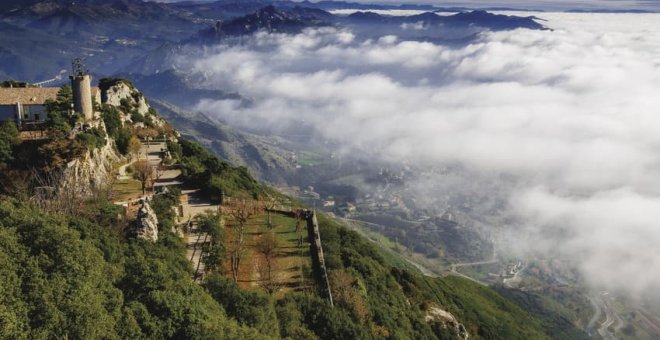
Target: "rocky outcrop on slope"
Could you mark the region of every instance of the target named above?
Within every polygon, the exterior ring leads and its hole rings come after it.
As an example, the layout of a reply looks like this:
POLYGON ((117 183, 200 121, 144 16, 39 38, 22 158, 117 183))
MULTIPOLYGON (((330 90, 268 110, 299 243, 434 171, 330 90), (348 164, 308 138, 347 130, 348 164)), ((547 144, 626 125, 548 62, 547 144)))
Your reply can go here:
POLYGON ((117 107, 121 107, 126 104, 135 109, 139 113, 143 115, 147 114, 149 109, 144 95, 131 84, 128 81, 116 80, 113 84, 109 84, 106 86, 101 85, 102 93, 102 102, 106 104, 112 105, 117 107))
POLYGON ((424 319, 428 322, 436 322, 441 323, 444 327, 449 328, 461 339, 466 340, 470 337, 464 325, 458 322, 454 316, 449 312, 437 307, 432 307, 429 308, 424 319))
POLYGON ((62 181, 59 189, 75 193, 76 195, 85 197, 90 196, 104 189, 110 181, 113 176, 113 164, 119 161, 120 157, 116 152, 110 139, 103 147, 87 151, 84 155, 68 163, 62 171, 62 181))
POLYGON ((134 225, 134 232, 137 238, 143 239, 152 242, 158 241, 158 220, 156 214, 152 208, 147 200, 144 200, 137 214, 137 218, 134 225))
POLYGON ((166 121, 153 113, 144 95, 129 81, 122 79, 111 79, 107 80, 103 80, 100 85, 103 104, 115 106, 122 113, 121 118, 123 122, 129 123, 137 127, 143 127, 147 126, 154 127, 162 127, 166 125, 166 121), (139 117, 139 121, 134 121, 139 117))

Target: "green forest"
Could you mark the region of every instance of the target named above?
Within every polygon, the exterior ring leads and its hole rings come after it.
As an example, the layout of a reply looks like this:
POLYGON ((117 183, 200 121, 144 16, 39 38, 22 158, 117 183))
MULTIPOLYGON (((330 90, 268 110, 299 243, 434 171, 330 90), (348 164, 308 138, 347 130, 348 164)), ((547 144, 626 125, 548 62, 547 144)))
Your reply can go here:
MULTIPOLYGON (((117 231, 117 207, 107 202, 89 202, 77 217, 45 213, 15 199, 6 197, 0 201, 0 302, 0 337, 8 339, 114 339, 255 339, 259 338, 322 339, 410 339, 456 338, 456 332, 444 322, 425 322, 425 313, 433 306, 449 311, 463 324, 472 338, 540 339, 549 337, 543 322, 531 316, 520 307, 493 290, 459 278, 430 279, 389 265, 377 249, 357 234, 323 218, 320 223, 335 302, 334 308, 314 291, 291 293, 278 300, 264 292, 241 290, 231 279, 219 272, 209 275, 201 285, 191 281, 192 266, 184 255, 185 247, 176 235, 163 231, 157 244, 130 238, 117 231)), ((168 216, 167 204, 153 205, 165 222, 168 216)))

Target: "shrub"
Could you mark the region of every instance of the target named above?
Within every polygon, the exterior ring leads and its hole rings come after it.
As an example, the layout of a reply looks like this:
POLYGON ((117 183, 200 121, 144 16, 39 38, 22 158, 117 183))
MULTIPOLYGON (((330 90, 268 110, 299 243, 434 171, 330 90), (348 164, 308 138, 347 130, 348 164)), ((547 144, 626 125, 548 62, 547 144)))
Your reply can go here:
POLYGON ((122 127, 122 121, 121 123, 120 113, 113 105, 103 104, 101 111, 102 115, 108 135, 116 139, 122 127))
POLYGON ((146 121, 145 117, 140 113, 136 111, 132 111, 131 114, 131 121, 134 123, 145 123, 146 121))
POLYGON ((118 131, 115 140, 117 149, 121 154, 126 155, 130 152, 129 148, 130 144, 130 141, 133 136, 131 130, 127 128, 123 128, 118 131))
POLYGON ((19 137, 19 133, 17 128, 14 122, 8 121, 0 123, 0 163, 7 162, 13 160, 13 147, 20 142, 19 137))
POLYGON ((87 131, 80 133, 75 137, 80 143, 86 147, 91 150, 103 147, 107 142, 106 138, 106 134, 101 129, 97 128, 92 128, 87 131))

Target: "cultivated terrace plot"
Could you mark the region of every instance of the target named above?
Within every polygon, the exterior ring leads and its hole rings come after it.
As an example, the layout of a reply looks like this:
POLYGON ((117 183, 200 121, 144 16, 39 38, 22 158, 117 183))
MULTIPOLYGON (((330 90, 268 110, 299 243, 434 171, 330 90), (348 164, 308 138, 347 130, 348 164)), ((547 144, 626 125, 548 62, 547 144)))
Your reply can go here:
POLYGON ((278 296, 282 296, 289 291, 300 291, 310 288, 312 281, 312 274, 310 253, 306 221, 291 218, 273 213, 271 215, 271 228, 268 227, 268 212, 259 212, 247 220, 244 224, 242 247, 240 244, 240 224, 228 215, 225 233, 225 243, 227 247, 227 274, 231 277, 235 276, 240 287, 247 289, 263 289, 278 296), (238 262, 237 271, 232 269, 236 252, 240 258, 238 262))

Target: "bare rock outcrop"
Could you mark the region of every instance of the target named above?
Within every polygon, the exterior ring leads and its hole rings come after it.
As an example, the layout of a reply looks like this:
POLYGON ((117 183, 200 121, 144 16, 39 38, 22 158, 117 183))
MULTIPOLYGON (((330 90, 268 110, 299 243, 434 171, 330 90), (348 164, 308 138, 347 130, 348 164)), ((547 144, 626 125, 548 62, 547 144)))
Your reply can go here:
POLYGON ((466 340, 469 338, 469 334, 463 324, 457 321, 457 320, 451 313, 440 308, 435 306, 431 306, 427 311, 425 318, 426 321, 430 323, 433 322, 441 323, 443 327, 451 329, 460 339, 466 340))
POLYGON ((156 214, 148 202, 149 201, 144 200, 137 214, 137 218, 134 225, 134 232, 136 237, 142 239, 152 242, 156 242, 158 239, 158 220, 156 214))
POLYGON ((164 119, 156 115, 150 115, 150 107, 147 102, 144 95, 129 82, 125 81, 117 81, 115 84, 106 89, 102 93, 102 102, 117 107, 122 113, 122 121, 133 123, 134 126, 144 127, 145 124, 141 122, 133 122, 131 116, 133 111, 145 117, 149 117, 151 124, 156 127, 162 127, 167 124, 164 119))
POLYGON ((119 161, 120 157, 116 152, 111 141, 109 139, 106 144, 100 148, 88 151, 80 157, 68 163, 62 171, 62 181, 59 189, 67 191, 81 197, 88 197, 106 188, 113 176, 113 164, 119 161))
POLYGON ((126 102, 140 114, 145 115, 149 112, 149 107, 143 94, 129 83, 123 81, 119 81, 102 92, 102 103, 115 106, 119 108, 122 106, 122 101, 126 102))

